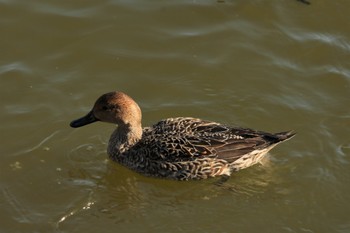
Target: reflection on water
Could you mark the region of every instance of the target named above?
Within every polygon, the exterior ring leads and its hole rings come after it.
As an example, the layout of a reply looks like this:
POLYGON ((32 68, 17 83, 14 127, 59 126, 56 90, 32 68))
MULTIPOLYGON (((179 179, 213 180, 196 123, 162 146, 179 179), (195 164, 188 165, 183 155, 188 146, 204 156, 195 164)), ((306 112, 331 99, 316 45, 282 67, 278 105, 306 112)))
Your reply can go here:
MULTIPOLYGON (((252 177, 249 179, 244 178, 244 175, 240 175, 221 185, 216 185, 216 180, 208 180, 201 182, 196 181, 184 182, 169 181, 143 177, 128 170, 118 165, 112 164, 109 162, 107 172, 100 178, 96 184, 96 189, 87 197, 82 205, 74 205, 75 210, 71 210, 58 220, 58 228, 63 230, 68 228, 71 224, 99 216, 109 222, 116 224, 133 224, 137 221, 143 221, 142 218, 150 218, 149 213, 153 213, 155 217, 174 216, 179 217, 179 214, 188 211, 193 212, 196 205, 212 205, 223 198, 230 198, 235 204, 237 209, 241 208, 245 208, 251 199, 262 198, 263 193, 268 192, 269 184, 273 183, 278 184, 278 179, 264 167, 254 174, 258 179, 252 177), (127 173, 124 175, 121 173, 124 169, 127 173), (242 207, 241 201, 245 203, 242 207)), ((164 227, 163 222, 156 222, 154 227, 162 229, 164 227)), ((283 195, 287 195, 288 192, 279 190, 273 196, 283 195)), ((190 224, 192 220, 188 219, 186 224, 190 224)), ((223 207, 221 210, 226 211, 223 207)))
POLYGON ((151 3, 142 0, 134 1, 47 2, 35 1, 0 1, 1 51, 0 67, 2 111, 0 115, 1 124, 0 203, 0 230, 4 232, 98 232, 103 231, 138 232, 325 232, 349 232, 349 186, 349 147, 350 112, 348 107, 350 79, 349 55, 350 51, 348 1, 313 1, 309 6, 297 1, 155 1, 151 3), (177 182, 144 177, 108 160, 106 153, 106 144, 114 126, 100 123, 76 131, 68 127, 70 120, 87 112, 97 97, 111 90, 121 90, 131 95, 141 106, 145 126, 167 117, 190 116, 267 131, 296 130, 297 136, 272 152, 264 163, 237 173, 221 186, 216 180, 197 182, 177 182))

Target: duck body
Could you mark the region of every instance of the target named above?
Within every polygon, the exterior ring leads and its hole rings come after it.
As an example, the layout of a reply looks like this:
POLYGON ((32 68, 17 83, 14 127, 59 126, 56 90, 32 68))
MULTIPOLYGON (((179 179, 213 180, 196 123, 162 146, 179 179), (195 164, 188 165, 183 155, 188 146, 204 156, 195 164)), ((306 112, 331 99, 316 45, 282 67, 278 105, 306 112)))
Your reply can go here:
POLYGON ((273 134, 246 128, 227 126, 215 122, 202 120, 197 118, 186 117, 170 118, 162 120, 150 127, 141 128, 141 111, 137 104, 128 96, 121 92, 111 92, 100 97, 96 102, 92 111, 85 116, 71 123, 71 127, 79 127, 99 120, 118 124, 110 138, 107 151, 111 159, 133 170, 145 175, 179 180, 202 179, 219 176, 230 176, 232 172, 251 166, 259 162, 270 149, 295 135, 291 132, 284 132, 273 134))

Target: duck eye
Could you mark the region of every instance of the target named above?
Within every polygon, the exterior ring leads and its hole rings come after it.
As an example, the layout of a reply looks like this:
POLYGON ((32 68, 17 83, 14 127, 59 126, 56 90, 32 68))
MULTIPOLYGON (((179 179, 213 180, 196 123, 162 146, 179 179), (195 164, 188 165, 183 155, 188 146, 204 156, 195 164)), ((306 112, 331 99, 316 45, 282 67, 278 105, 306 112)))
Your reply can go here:
POLYGON ((107 111, 108 109, 108 107, 107 106, 103 106, 102 109, 102 110, 107 111))

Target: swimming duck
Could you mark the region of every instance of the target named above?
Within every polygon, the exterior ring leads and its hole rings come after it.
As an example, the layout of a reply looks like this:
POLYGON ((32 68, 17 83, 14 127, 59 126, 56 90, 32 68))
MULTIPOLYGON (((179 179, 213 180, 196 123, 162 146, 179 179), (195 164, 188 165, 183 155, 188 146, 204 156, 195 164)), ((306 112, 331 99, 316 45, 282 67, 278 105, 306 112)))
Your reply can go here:
POLYGON ((170 118, 162 120, 150 127, 142 128, 141 123, 142 114, 139 106, 132 98, 122 92, 109 92, 98 98, 90 112, 85 116, 71 122, 70 127, 77 128, 98 121, 112 123, 118 125, 109 140, 107 151, 111 159, 133 170, 145 175, 179 180, 204 179, 211 177, 223 176, 228 177, 233 172, 253 165, 259 162, 265 154, 278 144, 296 135, 290 131, 274 134, 245 128, 229 126, 210 121, 202 120, 197 118, 185 117, 170 118))

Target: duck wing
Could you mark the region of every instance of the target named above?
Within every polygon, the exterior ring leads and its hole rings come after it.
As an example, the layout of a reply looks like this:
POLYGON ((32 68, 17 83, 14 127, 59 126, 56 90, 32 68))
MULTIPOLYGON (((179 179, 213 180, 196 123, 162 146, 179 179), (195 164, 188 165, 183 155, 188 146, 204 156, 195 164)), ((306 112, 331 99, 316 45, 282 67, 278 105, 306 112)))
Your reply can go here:
POLYGON ((282 140, 281 136, 245 128, 226 126, 215 122, 202 120, 195 118, 170 118, 161 121, 144 131, 143 137, 140 143, 143 148, 148 148, 145 155, 154 160, 159 160, 171 162, 186 161, 191 161, 200 158, 214 158, 223 159, 231 163, 248 153, 257 149, 263 149, 282 140))

